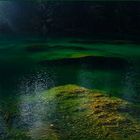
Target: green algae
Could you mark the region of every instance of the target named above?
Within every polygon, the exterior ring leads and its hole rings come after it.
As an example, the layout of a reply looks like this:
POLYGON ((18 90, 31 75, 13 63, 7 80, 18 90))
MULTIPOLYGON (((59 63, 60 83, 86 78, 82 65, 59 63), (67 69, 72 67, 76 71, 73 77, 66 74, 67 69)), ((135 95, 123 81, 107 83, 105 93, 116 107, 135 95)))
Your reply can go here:
MULTIPOLYGON (((36 108, 36 113, 41 116, 41 125, 34 127, 23 129, 22 124, 20 129, 11 126, 7 126, 8 138, 14 140, 19 139, 23 140, 25 139, 30 140, 34 139, 39 140, 66 140, 64 139, 73 140, 78 140, 76 139, 85 140, 127 140, 125 139, 132 140, 137 140, 140 135, 140 122, 135 115, 138 115, 140 110, 137 106, 129 102, 119 98, 113 97, 104 91, 94 89, 94 90, 89 89, 75 85, 65 85, 61 86, 55 87, 40 93, 39 95, 30 95, 23 99, 24 105, 29 105, 36 106, 36 104, 41 103, 41 108, 36 108)), ((15 112, 14 106, 12 111, 11 109, 12 118, 20 116, 20 112, 15 112)), ((9 119, 9 114, 8 117, 4 117, 9 119)))
POLYGON ((131 58, 139 58, 139 54, 140 50, 139 48, 139 44, 127 43, 120 43, 120 41, 112 41, 112 43, 111 43, 104 41, 97 41, 85 39, 83 38, 82 40, 77 38, 76 39, 71 37, 71 38, 58 38, 44 40, 35 38, 35 39, 16 40, 16 42, 10 41, 10 39, 7 46, 4 41, 3 45, 0 47, 1 51, 0 58, 5 60, 6 58, 6 61, 10 60, 19 60, 19 64, 27 59, 28 59, 28 61, 38 62, 44 60, 53 60, 65 58, 73 58, 85 56, 94 56, 119 57, 128 59, 131 58), (7 55, 5 58, 5 51, 7 55))
POLYGON ((59 119, 59 121, 54 122, 59 126, 57 126, 59 130, 60 135, 60 139, 68 139, 72 140, 79 139, 110 139, 114 140, 119 139, 117 140, 124 139, 134 139, 139 137, 140 133, 140 123, 136 120, 127 112, 124 113, 118 110, 121 108, 126 108, 131 104, 121 99, 113 97, 110 97, 97 90, 90 90, 80 87, 73 85, 65 85, 67 86, 62 86, 54 88, 44 93, 43 94, 43 98, 48 102, 58 101, 57 102, 56 113, 60 114, 59 119), (61 135, 61 133, 65 134, 66 135, 61 135))

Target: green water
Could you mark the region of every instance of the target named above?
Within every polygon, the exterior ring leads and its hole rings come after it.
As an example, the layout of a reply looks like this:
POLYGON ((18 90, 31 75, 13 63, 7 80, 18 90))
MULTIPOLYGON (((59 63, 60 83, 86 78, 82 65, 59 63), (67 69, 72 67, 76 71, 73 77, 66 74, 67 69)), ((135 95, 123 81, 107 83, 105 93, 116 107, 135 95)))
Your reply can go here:
MULTIPOLYGON (((8 112, 14 108, 20 112, 22 112, 22 105, 26 97, 31 94, 39 95, 41 91, 60 85, 71 84, 75 84, 89 88, 103 90, 108 92, 112 96, 117 96, 135 103, 139 104, 140 97, 139 93, 140 91, 139 87, 140 87, 140 45, 131 43, 117 43, 117 41, 112 42, 96 41, 94 42, 90 40, 77 38, 59 38, 51 39, 29 38, 19 38, 17 39, 4 39, 0 41, 0 104, 2 112, 8 112), (80 57, 84 58, 90 56, 94 60, 95 58, 95 62, 93 63, 87 61, 79 60, 80 57), (111 59, 111 64, 108 60, 102 61, 97 60, 106 57, 111 59), (72 58, 75 60, 81 61, 74 63, 68 60, 72 58), (124 61, 124 66, 117 63, 124 61), (119 61, 115 62, 117 58, 119 61), (42 62, 48 62, 43 64, 42 62)), ((0 130, 0 134, 5 137, 4 128, 5 124, 1 120, 0 130)), ((26 114, 30 114, 30 110, 27 110, 26 114)), ((24 120, 29 119, 25 117, 24 120)), ((36 115, 35 119, 38 119, 36 115)), ((14 124, 11 126, 14 127, 14 124)))

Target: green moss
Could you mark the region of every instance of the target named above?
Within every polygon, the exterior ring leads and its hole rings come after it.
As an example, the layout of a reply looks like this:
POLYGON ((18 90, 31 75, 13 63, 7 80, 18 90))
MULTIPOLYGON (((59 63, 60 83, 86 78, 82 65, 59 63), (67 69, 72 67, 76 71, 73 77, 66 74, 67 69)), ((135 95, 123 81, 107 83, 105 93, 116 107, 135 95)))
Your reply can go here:
POLYGON ((33 138, 33 139, 42 140, 59 140, 59 136, 57 132, 54 128, 54 125, 52 124, 48 125, 50 126, 46 125, 45 125, 40 128, 35 128, 37 129, 33 132, 30 132, 32 135, 29 136, 33 138))
MULTIPOLYGON (((55 87, 49 90, 43 92, 39 94, 39 96, 31 95, 24 99, 25 104, 35 105, 39 101, 44 109, 37 110, 37 114, 41 115, 41 125, 36 126, 29 129, 19 129, 12 127, 8 130, 7 130, 9 134, 9 138, 14 140, 19 139, 23 140, 24 139, 30 140, 34 139, 39 140, 78 140, 76 139, 85 140, 137 140, 140 136, 140 122, 135 118, 136 113, 133 113, 133 109, 135 108, 134 112, 139 112, 139 108, 134 106, 133 104, 119 98, 109 96, 104 92, 96 89, 92 90, 77 86, 78 85, 67 85, 63 86, 55 87)), ((5 118, 9 118, 9 116, 5 118)))
POLYGON ((31 140, 31 137, 27 135, 27 133, 18 129, 12 129, 9 131, 8 138, 8 139, 13 140, 26 140, 24 139, 28 140, 31 140))
POLYGON ((62 86, 53 88, 48 91, 43 93, 43 97, 45 101, 50 102, 56 102, 57 105, 55 110, 59 117, 58 116, 58 121, 56 121, 57 126, 59 130, 60 139, 68 139, 72 140, 81 139, 85 140, 98 139, 112 139, 110 140, 118 139, 116 140, 125 139, 133 139, 131 140, 138 138, 139 135, 140 137, 140 123, 136 120, 127 112, 123 113, 125 112, 120 111, 122 107, 123 108, 126 108, 131 105, 131 104, 121 99, 107 96, 108 95, 103 94, 103 92, 97 90, 93 90, 85 89, 85 88, 74 85, 65 85, 67 86, 62 86))

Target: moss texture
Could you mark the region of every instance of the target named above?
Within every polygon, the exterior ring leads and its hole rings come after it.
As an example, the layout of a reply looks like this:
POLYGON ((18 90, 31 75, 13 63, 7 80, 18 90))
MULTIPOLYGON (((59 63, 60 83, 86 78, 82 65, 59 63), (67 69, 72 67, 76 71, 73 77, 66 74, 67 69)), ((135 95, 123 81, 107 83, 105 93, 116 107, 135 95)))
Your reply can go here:
POLYGON ((60 138, 61 139, 68 139, 72 140, 81 139, 85 140, 98 139, 109 139, 113 140, 128 139, 137 139, 140 135, 140 123, 129 113, 131 104, 126 101, 123 100, 118 98, 108 96, 102 92, 97 90, 91 90, 81 87, 74 85, 65 85, 67 86, 62 86, 51 89, 50 90, 43 93, 43 99, 49 103, 54 102, 56 106, 55 110, 58 117, 57 118, 52 125, 56 127, 53 127, 58 130, 60 138))
POLYGON ((138 140, 140 136, 140 122, 136 116, 140 113, 139 107, 137 107, 131 103, 116 97, 112 97, 104 92, 99 90, 92 90, 77 86, 78 85, 65 85, 63 86, 55 87, 49 90, 44 91, 38 95, 31 95, 26 97, 23 106, 32 106, 29 111, 26 111, 22 119, 28 119, 24 123, 16 121, 18 127, 14 127, 12 124, 13 121, 19 119, 17 118, 21 116, 20 112, 15 111, 15 109, 11 110, 11 113, 3 113, 3 118, 7 125, 6 131, 7 135, 6 139, 17 140, 25 140, 23 139, 32 140, 79 140, 77 139, 84 140, 138 140), (35 125, 29 125, 33 123, 35 125))

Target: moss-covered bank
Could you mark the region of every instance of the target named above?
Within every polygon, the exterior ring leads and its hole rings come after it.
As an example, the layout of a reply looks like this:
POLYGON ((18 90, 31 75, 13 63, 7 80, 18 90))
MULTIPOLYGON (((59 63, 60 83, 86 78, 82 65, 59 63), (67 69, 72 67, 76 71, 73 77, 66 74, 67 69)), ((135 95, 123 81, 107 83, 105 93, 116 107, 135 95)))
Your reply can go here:
POLYGON ((56 119, 54 119, 50 125, 54 131, 57 131, 60 139, 76 140, 77 139, 83 140, 104 139, 119 140, 124 139, 137 139, 140 135, 140 124, 138 120, 134 119, 134 116, 130 115, 131 110, 133 105, 121 99, 113 97, 108 96, 102 92, 97 90, 91 90, 81 87, 74 85, 65 85, 67 86, 62 86, 51 89, 50 90, 43 93, 43 98, 46 102, 51 103, 55 103, 55 111, 56 119))
POLYGON ((136 116, 139 114, 140 110, 133 105, 133 104, 119 98, 109 96, 109 94, 105 94, 105 92, 97 90, 92 90, 77 86, 78 85, 66 85, 64 86, 55 87, 49 90, 43 92, 38 95, 31 95, 26 97, 22 103, 23 108, 21 108, 21 112, 17 112, 13 111, 12 115, 7 115, 3 113, 3 118, 8 125, 10 122, 6 120, 11 120, 10 126, 7 125, 7 139, 16 140, 25 140, 23 139, 32 140, 138 140, 140 136, 140 123, 136 116), (16 122, 17 127, 12 125, 12 121, 16 122), (20 118, 20 121, 17 119, 20 118))

